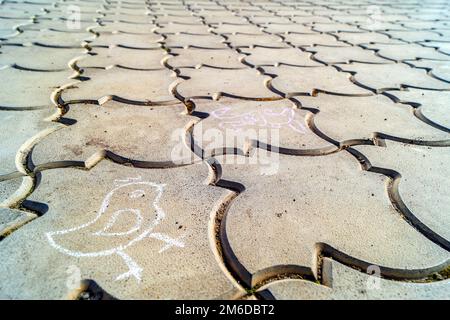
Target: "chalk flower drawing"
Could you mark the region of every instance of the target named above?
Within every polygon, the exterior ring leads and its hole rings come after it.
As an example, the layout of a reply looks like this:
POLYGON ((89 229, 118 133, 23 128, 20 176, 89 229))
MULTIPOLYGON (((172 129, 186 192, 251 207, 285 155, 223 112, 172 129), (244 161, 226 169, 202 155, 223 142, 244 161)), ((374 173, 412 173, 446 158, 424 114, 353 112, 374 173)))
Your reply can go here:
POLYGON ((220 127, 230 127, 238 131, 243 127, 254 126, 277 129, 284 127, 287 127, 299 133, 306 134, 306 129, 302 122, 294 118, 296 115, 294 110, 287 107, 275 110, 271 109, 265 109, 242 113, 233 113, 231 107, 224 107, 211 112, 211 116, 222 121, 219 124, 220 127))
POLYGON ((167 216, 159 204, 165 185, 146 181, 142 181, 141 177, 115 181, 116 187, 106 195, 96 216, 90 221, 86 223, 70 229, 48 232, 46 234, 49 243, 60 252, 70 256, 77 257, 88 258, 104 256, 117 255, 123 259, 129 270, 121 275, 117 276, 116 280, 126 279, 132 276, 139 282, 142 280, 142 273, 143 269, 125 252, 126 249, 147 238, 153 238, 166 243, 159 251, 160 253, 174 246, 179 247, 184 247, 185 245, 182 239, 185 235, 175 239, 165 234, 153 232, 154 228, 167 216), (97 251, 82 251, 69 249, 59 244, 56 238, 63 235, 75 233, 88 230, 90 236, 105 237, 119 237, 136 234, 128 238, 126 243, 121 244, 109 249, 97 251), (155 217, 146 217, 142 210, 133 208, 120 209, 113 212, 107 212, 112 199, 125 188, 135 189, 127 194, 130 199, 144 199, 146 193, 150 193, 156 191, 156 195, 152 202, 148 207, 148 210, 155 210, 155 217), (135 224, 125 231, 119 232, 111 232, 113 226, 117 224, 119 220, 127 218, 125 213, 135 215, 135 224))

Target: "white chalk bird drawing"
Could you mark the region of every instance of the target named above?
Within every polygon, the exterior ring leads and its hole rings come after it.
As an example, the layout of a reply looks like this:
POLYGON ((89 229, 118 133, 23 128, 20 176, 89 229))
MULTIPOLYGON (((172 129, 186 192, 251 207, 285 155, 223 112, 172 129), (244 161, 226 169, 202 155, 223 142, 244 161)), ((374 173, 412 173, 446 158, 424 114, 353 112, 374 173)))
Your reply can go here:
POLYGON ((219 127, 231 127, 238 131, 243 127, 254 126, 278 129, 283 127, 287 127, 299 133, 306 134, 306 129, 302 122, 295 119, 296 115, 294 110, 290 108, 272 109, 265 109, 241 113, 233 113, 232 107, 225 107, 212 111, 211 114, 214 118, 221 120, 219 127))
POLYGON ((97 214, 91 221, 73 228, 45 233, 50 245, 62 253, 75 257, 89 258, 116 255, 120 256, 126 264, 129 270, 121 275, 117 276, 116 280, 122 280, 133 276, 139 283, 142 279, 142 269, 124 250, 145 239, 151 238, 161 240, 164 244, 159 251, 160 253, 172 247, 185 247, 184 240, 185 234, 175 239, 163 233, 153 232, 154 228, 167 216, 159 204, 165 185, 146 181, 142 181, 141 177, 121 180, 115 180, 115 188, 106 195, 97 214), (123 196, 128 196, 127 203, 131 203, 134 207, 112 211, 107 208, 123 203, 123 196), (76 234, 80 241, 65 241, 63 236, 76 234), (126 230, 115 230, 116 228, 125 226, 126 230), (93 246, 97 251, 89 251, 93 246))

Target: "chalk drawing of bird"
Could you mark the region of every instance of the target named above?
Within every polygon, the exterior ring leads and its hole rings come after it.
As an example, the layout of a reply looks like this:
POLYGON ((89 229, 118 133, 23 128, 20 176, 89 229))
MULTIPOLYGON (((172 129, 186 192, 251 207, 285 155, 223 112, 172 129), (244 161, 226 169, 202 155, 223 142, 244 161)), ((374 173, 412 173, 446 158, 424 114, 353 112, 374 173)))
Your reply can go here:
POLYGON ((172 247, 185 247, 183 239, 185 235, 175 239, 165 234, 153 232, 154 228, 167 216, 159 204, 165 185, 142 180, 138 177, 115 181, 115 186, 105 197, 95 217, 90 221, 73 228, 63 230, 47 232, 46 235, 50 245, 62 253, 73 257, 92 258, 116 255, 120 256, 128 267, 128 271, 118 276, 115 280, 122 280, 133 276, 139 283, 142 279, 142 269, 124 250, 146 239, 151 238, 161 240, 164 244, 159 251, 160 253, 172 247), (109 208, 120 208, 125 202, 129 208, 113 209, 109 208))
POLYGON ((294 110, 290 108, 270 109, 263 109, 255 111, 240 113, 233 113, 232 107, 223 107, 212 112, 211 115, 215 118, 221 120, 219 124, 220 127, 231 127, 237 130, 239 130, 244 127, 253 126, 273 128, 279 129, 283 127, 287 127, 299 133, 306 133, 306 128, 300 121, 296 119, 296 115, 294 110))

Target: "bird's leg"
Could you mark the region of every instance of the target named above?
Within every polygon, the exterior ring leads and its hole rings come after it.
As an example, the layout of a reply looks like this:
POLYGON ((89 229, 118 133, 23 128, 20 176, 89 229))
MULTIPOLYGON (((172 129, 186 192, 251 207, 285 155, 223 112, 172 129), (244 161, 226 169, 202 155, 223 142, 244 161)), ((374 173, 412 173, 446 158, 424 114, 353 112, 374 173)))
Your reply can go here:
POLYGON ((126 279, 132 276, 134 276, 138 282, 141 282, 141 274, 143 269, 128 255, 123 251, 118 250, 120 251, 117 251, 117 254, 122 257, 129 269, 128 271, 120 275, 116 278, 116 281, 126 279))
POLYGON ((187 235, 185 234, 175 239, 165 234, 159 233, 152 233, 148 235, 148 236, 162 241, 166 243, 159 251, 159 253, 161 253, 166 250, 174 246, 183 248, 185 245, 184 241, 181 240, 187 235))

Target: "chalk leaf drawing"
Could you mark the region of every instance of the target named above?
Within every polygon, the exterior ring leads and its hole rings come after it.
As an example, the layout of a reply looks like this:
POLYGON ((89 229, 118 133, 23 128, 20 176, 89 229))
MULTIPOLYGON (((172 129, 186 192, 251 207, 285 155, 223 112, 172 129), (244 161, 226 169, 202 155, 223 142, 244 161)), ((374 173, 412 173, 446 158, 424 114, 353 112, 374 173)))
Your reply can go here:
POLYGON ((241 113, 233 113, 232 107, 222 107, 224 108, 217 109, 211 112, 211 115, 215 118, 220 120, 219 127, 230 127, 238 131, 245 127, 252 126, 257 126, 263 128, 279 129, 283 127, 287 127, 299 133, 303 134, 307 132, 305 127, 302 122, 296 119, 296 115, 294 109, 286 107, 274 110, 275 109, 263 109, 241 113))
POLYGON ((124 250, 145 239, 151 238, 164 242, 163 247, 159 250, 159 254, 172 247, 184 248, 185 244, 183 240, 186 234, 175 239, 165 234, 152 231, 167 216, 159 204, 165 185, 142 180, 141 177, 115 180, 115 188, 106 195, 96 215, 91 221, 69 229, 47 232, 46 235, 50 245, 62 253, 74 257, 89 258, 116 255, 120 256, 128 267, 128 271, 117 276, 116 280, 122 280, 133 276, 139 283, 142 279, 142 268, 124 250), (119 209, 114 211, 109 209, 113 201, 117 204, 126 203, 137 207, 119 209), (106 245, 110 244, 110 247, 94 243, 86 243, 88 237, 90 242, 95 242, 95 238, 104 240, 105 238, 116 241, 106 241, 106 245), (61 240, 65 237, 77 236, 76 241, 69 242, 61 240), (66 243, 73 243, 72 247, 66 243), (123 199, 124 194, 128 199, 123 199), (83 244, 80 249, 78 244, 83 244), (93 249, 89 250, 85 247, 93 249))

